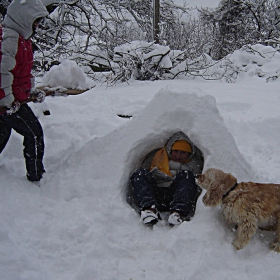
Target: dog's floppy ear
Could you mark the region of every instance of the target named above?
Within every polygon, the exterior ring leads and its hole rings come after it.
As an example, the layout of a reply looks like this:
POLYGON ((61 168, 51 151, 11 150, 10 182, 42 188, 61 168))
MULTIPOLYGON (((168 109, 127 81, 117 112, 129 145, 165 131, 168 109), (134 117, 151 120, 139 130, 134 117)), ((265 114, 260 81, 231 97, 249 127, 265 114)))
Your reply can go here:
POLYGON ((220 204, 221 204, 223 195, 225 191, 226 185, 226 178, 229 175, 220 170, 212 168, 212 169, 207 170, 207 175, 210 180, 209 181, 209 186, 207 191, 203 198, 203 203, 207 206, 215 207, 216 206, 220 204))
POLYGON ((202 188, 207 190, 208 188, 208 184, 205 184, 205 180, 206 178, 205 174, 200 174, 196 175, 196 181, 198 185, 202 188))
POLYGON ((220 204, 221 204, 223 196, 223 192, 222 189, 224 189, 225 185, 223 184, 219 185, 211 185, 208 189, 205 195, 203 196, 202 200, 205 205, 208 206, 214 207, 219 205, 220 204))
POLYGON ((229 174, 226 175, 223 181, 223 182, 225 186, 224 189, 224 191, 228 191, 237 181, 237 180, 233 175, 229 173, 229 174))
POLYGON ((222 203, 223 195, 233 187, 237 180, 236 179, 233 175, 221 172, 220 172, 216 174, 216 180, 212 181, 206 193, 203 198, 203 203, 207 206, 211 206, 213 207, 218 205, 222 203))

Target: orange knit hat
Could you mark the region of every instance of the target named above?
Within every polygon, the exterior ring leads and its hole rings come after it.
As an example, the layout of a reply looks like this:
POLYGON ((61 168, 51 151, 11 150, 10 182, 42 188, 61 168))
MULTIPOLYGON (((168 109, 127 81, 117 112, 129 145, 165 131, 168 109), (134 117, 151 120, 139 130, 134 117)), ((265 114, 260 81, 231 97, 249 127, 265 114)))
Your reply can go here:
POLYGON ((172 147, 171 150, 179 150, 187 152, 192 153, 192 148, 191 146, 187 141, 183 140, 179 140, 175 142, 172 147))

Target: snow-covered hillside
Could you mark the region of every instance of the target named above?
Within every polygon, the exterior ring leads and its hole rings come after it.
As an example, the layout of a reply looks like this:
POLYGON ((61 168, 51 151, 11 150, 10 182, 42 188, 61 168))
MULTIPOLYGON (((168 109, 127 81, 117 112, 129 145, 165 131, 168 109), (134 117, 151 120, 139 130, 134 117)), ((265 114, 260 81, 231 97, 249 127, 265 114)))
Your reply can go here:
MULTIPOLYGON (((151 280, 166 279, 184 280, 219 279, 279 279, 279 254, 269 250, 269 244, 273 238, 273 233, 258 231, 246 249, 237 252, 231 244, 236 233, 224 224, 219 208, 212 209, 204 206, 199 197, 196 214, 192 220, 171 228, 163 220, 151 229, 142 224, 138 215, 126 202, 125 191, 130 174, 146 152, 162 145, 173 132, 183 130, 203 152, 205 157, 205 168, 216 167, 232 172, 239 180, 250 180, 279 183, 280 153, 279 145, 280 127, 280 103, 279 80, 275 79, 267 83, 265 78, 244 72, 235 84, 186 78, 153 82, 133 81, 129 84, 121 84, 110 88, 97 83, 95 87, 81 95, 55 98, 47 97, 44 104, 30 104, 43 126, 46 146, 44 163, 47 172, 39 187, 26 180, 24 161, 22 155, 22 138, 14 132, 0 159, 0 279, 7 280, 70 280, 92 280, 147 279, 151 280), (134 116, 130 119, 118 117, 120 114, 134 116), (42 113, 47 109, 52 113, 48 117, 42 113)), ((77 79, 69 73, 66 77, 67 81, 77 79)), ((271 62, 268 58, 261 65, 268 66, 271 62)), ((263 67, 252 63, 250 67, 250 73, 253 67, 263 67)))

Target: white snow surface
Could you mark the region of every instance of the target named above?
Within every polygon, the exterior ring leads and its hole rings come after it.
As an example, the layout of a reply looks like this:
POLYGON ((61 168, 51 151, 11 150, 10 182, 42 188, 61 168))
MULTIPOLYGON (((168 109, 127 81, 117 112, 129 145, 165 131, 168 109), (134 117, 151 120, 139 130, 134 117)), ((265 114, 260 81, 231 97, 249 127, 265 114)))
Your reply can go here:
MULTIPOLYGON (((231 244, 236 234, 234 230, 226 225, 222 217, 220 208, 210 208, 203 205, 202 200, 205 190, 198 201, 196 213, 192 220, 171 228, 162 220, 151 229, 144 226, 135 210, 126 202, 125 193, 129 177, 147 152, 163 145, 169 136, 181 129, 202 151, 205 157, 205 169, 212 167, 219 168, 236 176, 239 182, 245 180, 280 183, 280 151, 279 147, 280 131, 280 105, 279 78, 267 83, 265 79, 253 74, 251 63, 250 70, 247 76, 245 71, 235 83, 186 78, 153 82, 145 81, 132 81, 112 87, 97 83, 95 87, 80 95, 64 97, 47 97, 43 104, 29 103, 43 126, 46 144, 44 163, 47 172, 41 182, 40 187, 26 180, 24 160, 22 154, 22 137, 13 132, 9 142, 0 157, 0 280, 7 280, 92 280, 130 280, 147 279, 151 280, 252 279, 280 279, 279 254, 269 249, 269 243, 274 239, 274 233, 259 230, 246 248, 237 252, 231 244), (130 119, 122 118, 117 115, 133 115, 130 119), (52 114, 47 116, 42 113, 48 109, 52 114)), ((76 78, 68 73, 60 86, 76 87, 69 83, 76 78)), ((268 57, 261 65, 267 69, 272 61, 268 57)), ((48 73, 50 79, 58 74, 48 73)), ((232 59, 239 63, 240 57, 232 59)))

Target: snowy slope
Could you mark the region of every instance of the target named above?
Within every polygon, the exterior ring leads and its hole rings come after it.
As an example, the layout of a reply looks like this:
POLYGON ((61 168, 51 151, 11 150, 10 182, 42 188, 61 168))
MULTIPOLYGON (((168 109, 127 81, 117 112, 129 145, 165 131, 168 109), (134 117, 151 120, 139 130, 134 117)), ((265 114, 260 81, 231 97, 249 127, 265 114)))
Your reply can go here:
POLYGON ((280 279, 279 254, 269 250, 269 244, 273 238, 273 233, 258 231, 246 249, 237 252, 231 245, 235 232, 224 224, 219 208, 212 209, 204 206, 200 197, 198 202, 196 214, 192 220, 172 229, 162 221, 151 229, 142 225, 138 215, 125 201, 125 187, 130 174, 144 153, 163 144, 168 136, 179 129, 187 133, 203 152, 206 160, 205 167, 219 167, 236 175, 239 181, 247 179, 265 182, 280 182, 279 167, 280 103, 279 80, 267 84, 264 79, 254 76, 229 84, 216 81, 209 82, 197 79, 181 79, 169 81, 143 82, 136 81, 109 88, 101 84, 79 96, 47 98, 43 104, 30 104, 44 127, 46 147, 44 162, 47 172, 39 187, 26 180, 24 162, 22 156, 22 138, 14 132, 0 159, 0 279, 7 280, 70 280, 90 280, 147 279, 151 280, 220 279, 280 279), (119 118, 118 114, 134 115, 131 119, 119 118), (45 109, 50 109, 51 116, 42 115, 45 109))

